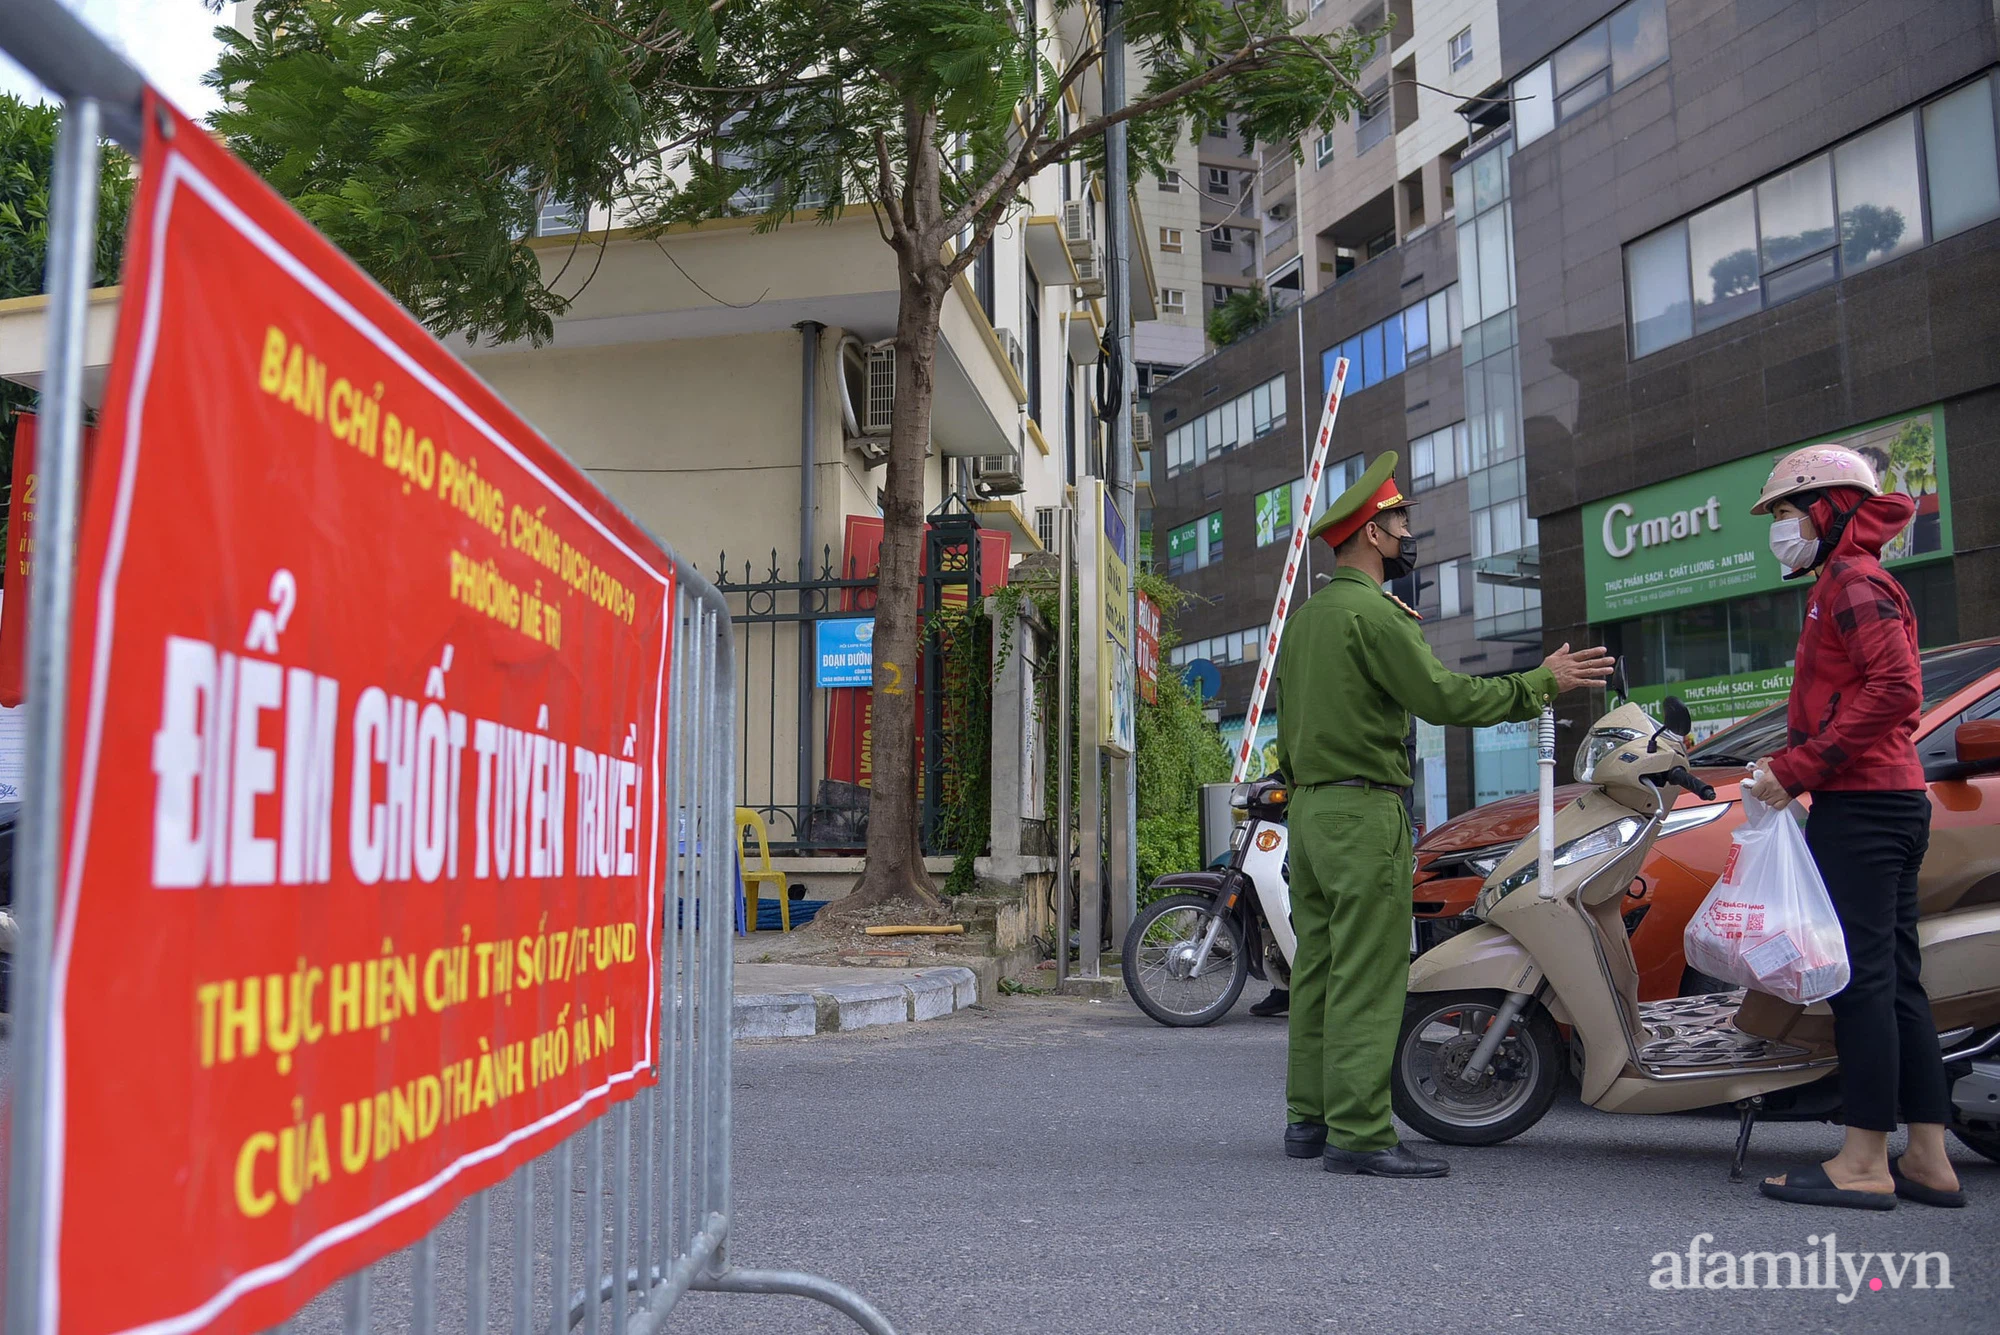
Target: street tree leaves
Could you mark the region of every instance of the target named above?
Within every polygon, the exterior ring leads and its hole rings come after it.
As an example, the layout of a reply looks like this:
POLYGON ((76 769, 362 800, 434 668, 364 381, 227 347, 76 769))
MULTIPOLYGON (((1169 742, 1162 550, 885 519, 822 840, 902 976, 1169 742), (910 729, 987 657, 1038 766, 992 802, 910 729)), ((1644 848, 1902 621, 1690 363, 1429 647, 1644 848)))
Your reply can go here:
MULTIPOLYGON (((1107 117, 1098 109, 1104 49, 1099 6, 1079 0, 262 0, 251 36, 222 30, 226 48, 212 81, 225 101, 214 122, 238 151, 435 331, 541 343, 592 271, 593 241, 581 236, 570 258, 546 267, 524 241, 545 201, 596 206, 646 235, 723 216, 754 215, 763 229, 869 209, 895 254, 899 283, 896 391, 887 470, 875 648, 877 682, 899 681, 918 660, 924 477, 941 310, 951 287, 1044 168, 1075 159, 1100 160, 1109 121, 1127 123, 1133 169, 1163 168, 1177 144, 1221 125, 1258 144, 1289 144, 1363 105, 1356 80, 1382 33, 1306 34, 1284 0, 1123 0, 1124 37, 1142 75, 1126 107, 1107 117)), ((880 690, 874 701, 874 769, 866 873, 848 905, 932 899, 917 840, 914 694, 880 690)))
MULTIPOLYGON (((0 93, 0 300, 39 295, 45 291, 50 199, 56 141, 61 115, 60 107, 30 104, 10 94, 0 93)), ((114 147, 104 144, 100 169, 96 259, 93 286, 107 286, 118 282, 126 224, 134 192, 131 159, 114 147)), ((11 477, 17 413, 34 408, 35 392, 9 381, 0 380, 0 488, 6 488, 11 477)), ((5 545, 4 518, 0 518, 0 551, 5 545)))

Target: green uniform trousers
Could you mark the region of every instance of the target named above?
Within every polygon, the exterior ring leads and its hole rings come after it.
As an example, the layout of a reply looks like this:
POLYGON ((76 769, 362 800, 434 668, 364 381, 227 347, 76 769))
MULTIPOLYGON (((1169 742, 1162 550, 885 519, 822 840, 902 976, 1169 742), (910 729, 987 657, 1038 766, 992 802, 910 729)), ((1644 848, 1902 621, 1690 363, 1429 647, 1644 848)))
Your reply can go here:
POLYGON ((1324 785, 1294 790, 1288 813, 1291 905, 1298 947, 1292 964, 1287 1093, 1290 1121, 1326 1124, 1330 1146, 1363 1152, 1386 1148, 1399 1141, 1391 1120, 1390 1075, 1405 1006, 1412 913, 1412 858, 1408 812, 1398 794, 1390 790, 1324 785))

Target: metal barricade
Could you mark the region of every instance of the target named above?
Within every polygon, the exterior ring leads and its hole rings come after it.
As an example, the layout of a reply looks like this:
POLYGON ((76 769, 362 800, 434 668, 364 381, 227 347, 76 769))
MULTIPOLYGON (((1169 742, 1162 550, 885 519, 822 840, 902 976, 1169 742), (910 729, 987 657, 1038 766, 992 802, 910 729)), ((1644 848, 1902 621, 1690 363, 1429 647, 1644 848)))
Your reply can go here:
MULTIPOLYGON (((666 770, 660 777, 670 850, 665 877, 657 1081, 465 1205, 408 1250, 351 1273, 285 1325, 298 1330, 334 1327, 355 1335, 385 1324, 434 1335, 447 1280, 441 1255, 463 1250, 464 1329, 480 1333, 504 1326, 514 1334, 655 1335, 688 1290, 796 1295, 830 1304, 876 1335, 893 1335, 892 1325, 864 1299, 832 1281, 794 1271, 736 1269, 729 1259, 733 965, 737 683, 730 610, 721 593, 691 565, 677 558, 666 770)), ((100 133, 139 149, 141 76, 55 0, 8 0, 0 47, 66 101, 50 230, 50 353, 45 388, 44 494, 33 593, 42 608, 68 609, 74 573, 86 304, 100 133)), ((29 768, 37 779, 16 886, 15 1018, 6 1281, 6 1335, 46 1335, 39 1257, 50 1219, 37 1183, 52 1131, 41 1114, 50 1060, 40 1017, 46 1014, 61 805, 68 615, 37 616, 29 650, 30 713, 29 768)))

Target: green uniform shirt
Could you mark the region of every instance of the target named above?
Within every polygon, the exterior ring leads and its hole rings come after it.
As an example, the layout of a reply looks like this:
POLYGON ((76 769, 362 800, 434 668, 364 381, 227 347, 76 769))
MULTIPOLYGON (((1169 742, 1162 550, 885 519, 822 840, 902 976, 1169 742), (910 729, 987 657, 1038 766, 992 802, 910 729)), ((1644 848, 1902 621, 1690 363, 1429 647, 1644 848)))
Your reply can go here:
POLYGON ((1359 570, 1342 565, 1325 586, 1290 615, 1280 647, 1276 691, 1278 768, 1296 786, 1359 778, 1400 788, 1412 784, 1405 745, 1412 713, 1434 724, 1473 727, 1534 718, 1557 691, 1553 673, 1545 667, 1491 679, 1452 673, 1440 663, 1424 639, 1417 619, 1359 570))

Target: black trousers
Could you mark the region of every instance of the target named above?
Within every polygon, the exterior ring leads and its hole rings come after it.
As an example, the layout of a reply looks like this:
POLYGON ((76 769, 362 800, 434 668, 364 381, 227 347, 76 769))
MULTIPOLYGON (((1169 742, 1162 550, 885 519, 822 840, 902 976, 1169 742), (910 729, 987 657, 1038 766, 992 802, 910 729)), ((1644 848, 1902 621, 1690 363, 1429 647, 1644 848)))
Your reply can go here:
POLYGON ((1805 835, 1844 930, 1851 971, 1848 987, 1831 999, 1845 1125, 1888 1133, 1901 1120, 1911 1123, 1949 1122, 1948 1090, 1936 1031, 1921 980, 1918 937, 1917 879, 1928 845, 1931 803, 1923 791, 1829 791, 1814 794, 1805 835))

